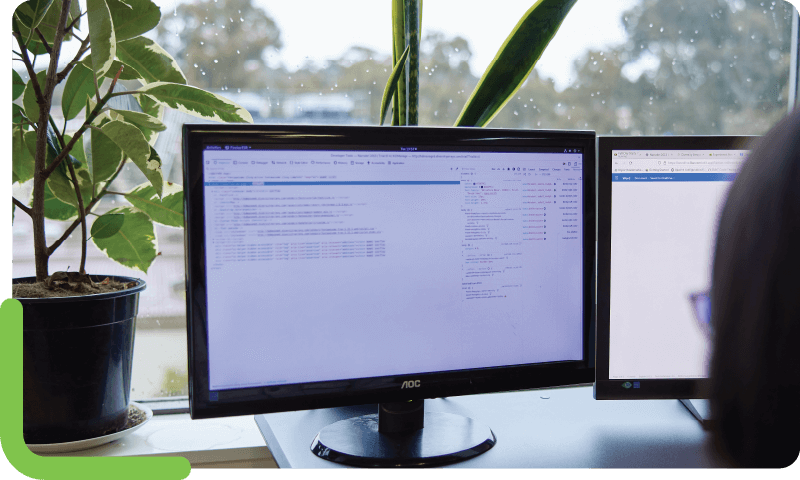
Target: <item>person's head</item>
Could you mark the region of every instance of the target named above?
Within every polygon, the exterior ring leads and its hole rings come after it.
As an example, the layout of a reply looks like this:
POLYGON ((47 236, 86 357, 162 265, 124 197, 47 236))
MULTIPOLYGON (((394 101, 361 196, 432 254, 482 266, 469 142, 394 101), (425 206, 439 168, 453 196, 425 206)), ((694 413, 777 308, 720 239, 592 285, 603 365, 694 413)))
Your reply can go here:
POLYGON ((757 143, 731 187, 719 224, 715 253, 711 296, 714 349, 710 367, 711 411, 716 423, 714 442, 724 459, 734 465, 760 467, 783 467, 794 462, 800 449, 800 359, 800 109, 779 123, 757 143))

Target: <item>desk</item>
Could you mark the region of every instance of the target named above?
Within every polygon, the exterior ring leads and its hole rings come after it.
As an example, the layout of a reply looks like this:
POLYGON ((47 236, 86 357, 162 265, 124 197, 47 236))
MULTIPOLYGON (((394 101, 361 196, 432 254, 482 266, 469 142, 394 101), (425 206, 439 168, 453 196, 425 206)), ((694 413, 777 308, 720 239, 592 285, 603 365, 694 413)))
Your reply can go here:
MULTIPOLYGON (((462 414, 489 426, 497 437, 497 444, 487 452, 472 459, 451 466, 458 468, 560 468, 633 467, 648 468, 671 467, 712 467, 708 443, 709 435, 687 409, 678 400, 656 400, 598 401, 593 399, 592 386, 575 387, 468 396, 426 400, 424 410, 462 414)), ((336 421, 358 415, 377 413, 377 405, 255 415, 255 420, 278 466, 282 468, 342 468, 341 466, 317 457, 310 450, 311 442, 321 428, 336 421)))

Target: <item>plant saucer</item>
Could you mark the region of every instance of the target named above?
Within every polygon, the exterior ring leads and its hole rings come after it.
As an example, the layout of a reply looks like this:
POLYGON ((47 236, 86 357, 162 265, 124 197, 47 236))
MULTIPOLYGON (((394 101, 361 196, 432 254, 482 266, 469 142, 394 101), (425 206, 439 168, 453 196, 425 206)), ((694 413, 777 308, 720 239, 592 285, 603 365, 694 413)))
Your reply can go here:
POLYGON ((153 414, 152 410, 146 406, 136 402, 130 402, 130 405, 137 408, 145 414, 144 420, 133 426, 117 432, 98 437, 68 442, 44 444, 28 444, 27 446, 34 454, 52 454, 73 452, 92 448, 112 442, 130 434, 144 425, 152 418, 153 414))

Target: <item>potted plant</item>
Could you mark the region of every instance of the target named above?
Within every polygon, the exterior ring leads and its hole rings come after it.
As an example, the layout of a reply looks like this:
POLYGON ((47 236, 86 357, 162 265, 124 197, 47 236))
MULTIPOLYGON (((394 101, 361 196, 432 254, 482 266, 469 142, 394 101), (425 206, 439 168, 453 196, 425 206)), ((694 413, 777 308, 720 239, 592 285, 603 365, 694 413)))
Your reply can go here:
POLYGON ((253 122, 249 112, 224 98, 189 85, 173 58, 160 46, 142 34, 156 27, 161 18, 160 8, 150 0, 87 0, 84 12, 76 0, 30 0, 17 7, 12 18, 13 58, 28 73, 27 83, 13 70, 12 177, 19 184, 33 180, 32 199, 13 198, 14 216, 27 215, 32 220, 36 278, 15 279, 13 296, 23 304, 24 338, 24 435, 27 443, 58 443, 100 436, 122 428, 127 418, 134 328, 139 292, 146 288, 142 279, 86 274, 86 246, 91 241, 112 260, 145 273, 156 256, 154 223, 183 227, 183 198, 181 186, 164 181, 159 155, 153 147, 158 133, 167 127, 162 122, 165 106, 203 118, 229 122, 253 122), (76 229, 80 229, 81 255, 78 271, 48 273, 48 259, 76 229), (125 166, 133 163, 148 181, 127 192, 116 191, 113 184, 125 166), (46 244, 45 219, 70 222, 64 234, 50 246, 46 244), (60 107, 64 122, 58 126, 52 113, 55 86, 65 81, 60 107), (127 201, 124 205, 98 214, 101 198, 111 195, 127 201), (59 64, 64 43, 73 42, 78 51, 64 64, 59 64), (119 96, 131 99, 136 110, 112 105, 119 96), (138 80, 138 89, 120 90, 119 80, 138 80), (36 56, 49 55, 48 67, 36 72, 36 56), (67 122, 77 118, 81 125, 74 131, 67 131, 67 122))
MULTIPOLYGON (((526 12, 511 32, 482 76, 463 108, 454 126, 484 127, 495 117, 521 87, 577 0, 537 0, 526 12)), ((422 0, 392 0, 393 70, 385 87, 379 117, 382 126, 391 102, 392 105, 392 125, 411 126, 418 124, 419 70, 419 49, 422 14, 422 0)))

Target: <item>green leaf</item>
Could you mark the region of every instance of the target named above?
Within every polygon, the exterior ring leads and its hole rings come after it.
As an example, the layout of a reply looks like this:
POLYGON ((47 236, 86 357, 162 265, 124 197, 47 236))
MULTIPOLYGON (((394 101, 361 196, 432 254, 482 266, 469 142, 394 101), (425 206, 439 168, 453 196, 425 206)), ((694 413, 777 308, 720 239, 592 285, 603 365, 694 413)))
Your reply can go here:
POLYGON ((70 24, 73 20, 78 19, 75 23, 75 28, 80 30, 81 18, 80 4, 79 1, 73 0, 70 5, 70 24))
MULTIPOLYGON (((105 75, 106 78, 114 78, 119 71, 120 67, 124 67, 122 72, 120 75, 119 80, 144 80, 144 77, 133 67, 118 60, 114 60, 105 75)), ((91 68, 91 57, 86 57, 80 62, 89 68, 91 68)), ((117 52, 119 54, 119 46, 117 52)))
POLYGON ((138 209, 146 213, 154 222, 168 226, 177 227, 183 227, 183 192, 181 186, 174 183, 167 183, 164 188, 161 200, 151 185, 146 183, 138 186, 132 191, 126 195, 126 199, 138 209))
POLYGON ((90 148, 87 154, 89 174, 94 184, 98 184, 110 178, 117 170, 124 159, 123 151, 106 135, 103 132, 96 129, 91 129, 91 135, 90 148))
POLYGON ((558 30, 570 10, 577 0, 538 0, 524 15, 510 34, 483 75, 458 117, 455 126, 485 126, 494 118, 518 90, 527 78, 547 46, 558 30))
POLYGON ((15 15, 19 21, 21 33, 25 39, 24 43, 28 44, 33 36, 34 30, 40 23, 45 16, 53 0, 29 0, 24 3, 20 4, 15 11, 15 15), (25 31, 22 30, 24 26, 25 31))
POLYGON ((166 125, 162 123, 159 119, 145 113, 126 110, 111 109, 113 119, 119 119, 135 125, 141 129, 143 127, 151 131, 156 131, 158 132, 166 130, 166 125), (114 115, 116 115, 122 118, 114 118, 114 115))
MULTIPOLYGON (((61 15, 62 4, 62 0, 54 0, 41 22, 37 27, 49 44, 52 46, 55 38, 56 28, 61 15)), ((67 20, 67 26, 75 19, 73 12, 74 6, 80 2, 73 0, 70 6, 70 13, 67 20)), ((44 49, 44 47, 41 43, 39 36, 34 33, 32 37, 32 42, 29 46, 29 48, 34 46, 34 43, 44 49)), ((70 41, 72 38, 71 31, 66 31, 63 42, 70 41)))
POLYGON ((161 18, 161 9, 150 0, 107 0, 108 5, 113 23, 117 41, 131 39, 151 30, 157 26, 161 18))
POLYGON ((28 121, 24 111, 22 107, 17 104, 12 103, 12 124, 19 124, 28 121))
POLYGON ((381 103, 380 114, 380 125, 383 125, 387 108, 389 103, 394 96, 396 89, 397 89, 398 79, 404 70, 405 63, 410 50, 410 45, 408 45, 394 68, 386 85, 381 103))
POLYGON ((45 183, 44 198, 44 216, 49 219, 62 221, 73 220, 78 217, 78 209, 61 201, 55 196, 47 183, 45 183))
POLYGON ((180 68, 172 56, 154 41, 145 37, 138 37, 123 42, 119 42, 117 46, 117 54, 120 59, 127 64, 133 66, 147 83, 160 82, 166 82, 186 84, 186 79, 180 68))
POLYGON ((91 228, 91 236, 95 239, 106 239, 118 233, 123 225, 126 217, 122 214, 116 213, 118 214, 106 214, 101 216, 94 221, 91 228))
POLYGON ((136 269, 146 273, 157 254, 157 245, 153 222, 146 214, 131 207, 121 207, 110 211, 106 214, 121 214, 124 218, 123 224, 118 232, 107 238, 100 238, 92 237, 92 242, 111 259, 125 266, 136 269))
POLYGON ((17 72, 17 71, 12 69, 12 100, 16 100, 24 91, 25 87, 25 83, 17 72))
MULTIPOLYGON (((23 105, 25 114, 33 123, 37 123, 39 119, 39 105, 36 98, 35 90, 33 87, 33 81, 32 79, 27 82, 23 95, 23 105)), ((43 89, 45 84, 47 73, 45 69, 35 74, 41 90, 43 89)))
POLYGON ((116 39, 115 32, 110 13, 106 0, 86 0, 89 29, 90 36, 92 40, 91 51, 92 70, 100 77, 104 75, 110 68, 116 53, 116 39))
MULTIPOLYGON (((47 184, 54 195, 59 200, 76 208, 78 207, 78 203, 72 179, 65 162, 71 160, 77 177, 84 206, 88 204, 93 195, 93 187, 89 173, 87 164, 83 155, 83 138, 80 137, 73 148, 73 151, 83 159, 83 163, 73 155, 61 163, 53 172, 47 180, 47 184)), ((56 142, 52 155, 53 159, 61 150, 56 142)), ((53 161, 49 152, 47 164, 49 164, 53 161)), ((65 142, 69 142, 69 137, 65 137, 65 142)))
MULTIPOLYGON (((158 102, 151 97, 142 94, 140 95, 134 95, 143 111, 143 112, 159 120, 159 121, 163 120, 166 109, 164 105, 158 102)), ((154 146, 158 136, 158 132, 141 126, 140 129, 151 146, 154 146)))
POLYGON ((12 172, 14 181, 21 183, 25 182, 33 177, 34 169, 34 158, 26 142, 25 133, 19 126, 12 126, 12 172))
POLYGON ((160 102, 170 107, 185 113, 202 118, 225 122, 253 122, 251 114, 247 110, 235 103, 220 96, 192 86, 172 83, 157 82, 140 87, 138 91, 145 93, 160 102))
POLYGON ((161 169, 161 161, 157 154, 153 155, 153 150, 140 130, 135 125, 119 120, 113 120, 100 127, 103 133, 121 149, 125 156, 130 158, 152 184, 160 197, 163 187, 163 175, 161 169))
POLYGON ((65 85, 62 97, 62 113, 66 119, 71 119, 77 116, 85 106, 87 97, 91 98, 95 93, 94 75, 91 69, 81 63, 76 63, 68 77, 65 85))
MULTIPOLYGON (((393 61, 395 65, 406 47, 405 34, 405 0, 392 0, 393 54, 393 61)), ((406 98, 407 88, 405 76, 403 75, 399 79, 395 97, 394 96, 392 125, 405 125, 407 112, 406 105, 406 98)))

